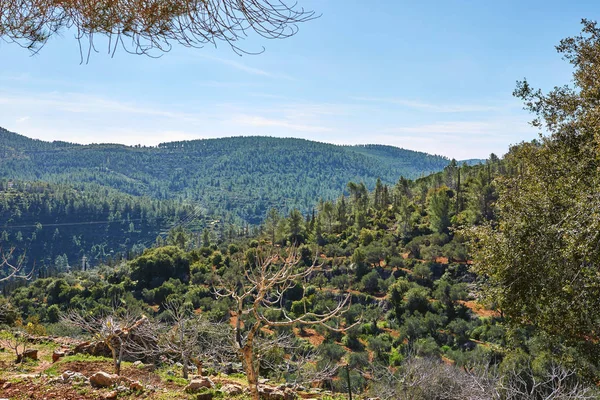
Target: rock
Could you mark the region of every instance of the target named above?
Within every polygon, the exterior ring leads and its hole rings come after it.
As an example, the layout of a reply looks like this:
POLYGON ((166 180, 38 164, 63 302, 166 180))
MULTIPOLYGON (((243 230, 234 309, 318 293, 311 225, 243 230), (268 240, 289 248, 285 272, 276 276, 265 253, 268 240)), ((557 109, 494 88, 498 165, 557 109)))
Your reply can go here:
POLYGON ((112 400, 117 399, 118 393, 117 391, 111 391, 105 394, 104 394, 103 398, 108 400, 112 400))
POLYGON ((7 389, 11 387, 12 383, 11 385, 11 382, 5 382, 2 387, 3 389, 7 389))
POLYGON ((286 388, 284 391, 284 399, 287 400, 294 400, 297 398, 297 394, 294 390, 290 388, 286 388))
POLYGON ((108 387, 112 386, 117 383, 119 379, 118 375, 114 374, 109 374, 103 371, 99 371, 89 377, 91 385, 98 387, 108 387))
POLYGON ((195 393, 199 391, 204 388, 208 388, 209 389, 214 387, 214 383, 208 378, 203 377, 201 378, 194 379, 186 386, 185 391, 189 393, 195 393))
POLYGON ((269 388, 269 390, 268 391, 266 387, 259 387, 259 390, 260 398, 266 400, 285 400, 285 395, 283 391, 276 389, 269 388))
POLYGON ((143 385, 138 381, 134 381, 129 384, 129 389, 133 391, 141 392, 145 389, 143 385))
POLYGON ((64 351, 59 350, 55 350, 52 355, 52 362, 54 363, 56 362, 66 355, 64 351))
POLYGON ((38 360, 38 350, 36 349, 28 349, 23 352, 22 357, 23 359, 28 358, 34 360, 38 360))
POLYGON ((135 361, 132 365, 137 368, 143 368, 144 366, 144 365, 141 361, 137 360, 139 361, 135 361))
POLYGON ((222 386, 220 390, 224 393, 228 395, 233 396, 239 395, 243 393, 243 389, 241 386, 233 384, 226 384, 222 386))
POLYGON ((264 385, 259 385, 258 390, 261 398, 265 400, 293 400, 297 398, 296 392, 292 389, 288 388, 282 389, 272 387, 264 385))
POLYGON ((118 381, 118 383, 125 384, 125 385, 129 385, 134 382, 133 380, 127 377, 121 376, 119 376, 118 381))
POLYGON ((270 381, 268 380, 270 379, 264 378, 259 378, 258 381, 259 384, 264 384, 270 381))
POLYGON ((183 366, 183 364, 179 362, 175 363, 175 366, 178 368, 182 368, 183 366))
POLYGON ((211 393, 210 391, 208 392, 200 393, 196 395, 195 399, 198 400, 212 400, 214 395, 212 391, 211 393))

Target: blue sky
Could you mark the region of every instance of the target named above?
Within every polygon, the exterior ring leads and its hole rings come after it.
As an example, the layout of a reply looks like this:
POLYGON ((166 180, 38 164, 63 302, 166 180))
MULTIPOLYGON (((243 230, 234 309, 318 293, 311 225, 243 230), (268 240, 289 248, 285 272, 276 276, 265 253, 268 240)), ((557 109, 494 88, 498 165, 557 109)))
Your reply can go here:
POLYGON ((165 141, 245 135, 263 135, 304 138, 340 144, 377 143, 440 154, 459 159, 486 157, 492 152, 503 155, 511 144, 537 137, 537 132, 526 123, 531 119, 512 95, 516 80, 527 77, 534 86, 546 89, 571 81, 571 67, 553 49, 561 38, 579 33, 581 18, 594 19, 600 10, 600 3, 589 1, 492 1, 299 0, 300 5, 323 14, 319 19, 301 25, 298 35, 284 40, 268 40, 252 36, 240 44, 250 52, 266 47, 264 54, 239 57, 226 44, 196 50, 177 47, 158 60, 119 52, 112 59, 101 45, 99 54, 93 54, 89 63, 81 65, 77 43, 70 32, 52 40, 36 57, 14 44, 0 42, 0 126, 28 136, 48 140, 63 140, 81 143, 104 142, 154 145, 165 141))

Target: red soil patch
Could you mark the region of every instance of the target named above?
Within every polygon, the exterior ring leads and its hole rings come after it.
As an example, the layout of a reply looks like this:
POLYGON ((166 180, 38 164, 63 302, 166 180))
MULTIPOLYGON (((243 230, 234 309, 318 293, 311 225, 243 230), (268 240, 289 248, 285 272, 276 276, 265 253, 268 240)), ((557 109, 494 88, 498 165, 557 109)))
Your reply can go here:
POLYGON ((381 328, 384 332, 389 333, 389 335, 393 338, 399 338, 400 334, 400 332, 399 331, 388 328, 381 328))
POLYGON ((443 264, 448 264, 449 261, 447 257, 437 257, 435 261, 436 263, 443 264))
POLYGON ((322 344, 325 339, 325 337, 319 334, 315 329, 309 328, 305 328, 303 333, 299 328, 294 328, 293 331, 296 336, 302 338, 307 339, 315 348, 322 344))
POLYGON ((482 305, 479 304, 474 301, 465 301, 459 300, 457 303, 462 304, 468 308, 472 311, 477 315, 481 317, 489 317, 498 316, 500 315, 497 311, 485 309, 482 305))

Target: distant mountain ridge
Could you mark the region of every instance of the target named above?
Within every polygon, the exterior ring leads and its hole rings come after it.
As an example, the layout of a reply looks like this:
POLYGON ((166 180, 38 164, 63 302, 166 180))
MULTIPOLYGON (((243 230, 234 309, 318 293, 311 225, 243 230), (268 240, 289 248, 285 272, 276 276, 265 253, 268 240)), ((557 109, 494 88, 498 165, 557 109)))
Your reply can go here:
POLYGON ((251 224, 259 223, 269 208, 275 207, 285 212, 293 208, 308 212, 320 198, 328 199, 339 197, 349 181, 363 182, 371 189, 379 177, 385 184, 394 184, 400 177, 415 178, 442 170, 449 162, 449 158, 383 145, 366 145, 346 146, 329 144, 302 139, 247 136, 162 143, 155 147, 98 144, 84 145, 57 141, 49 142, 29 138, 0 128, 0 177, 24 180, 40 180, 55 183, 94 183, 113 188, 128 194, 159 199, 180 199, 199 203, 210 215, 230 214, 251 224))

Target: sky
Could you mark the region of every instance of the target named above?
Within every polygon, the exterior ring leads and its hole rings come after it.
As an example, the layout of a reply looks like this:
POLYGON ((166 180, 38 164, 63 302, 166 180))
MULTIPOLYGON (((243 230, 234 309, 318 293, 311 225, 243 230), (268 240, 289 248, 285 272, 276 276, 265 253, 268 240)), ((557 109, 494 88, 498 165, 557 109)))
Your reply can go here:
POLYGON ((36 56, 12 43, 0 42, 0 127, 34 138, 82 143, 112 143, 152 145, 177 140, 256 135, 303 138, 338 144, 385 144, 460 159, 479 158, 506 153, 510 145, 538 137, 538 132, 527 124, 532 118, 512 95, 516 81, 526 77, 533 86, 547 90, 571 81, 572 68, 554 50, 560 39, 580 33, 582 18, 594 19, 600 12, 598 1, 461 1, 453 0, 423 1, 385 0, 298 0, 299 5, 322 14, 318 19, 302 24, 296 36, 281 40, 268 40, 252 34, 238 45, 251 53, 266 48, 260 55, 237 55, 226 43, 194 50, 178 46, 158 59, 118 52, 112 57, 102 45, 87 63, 81 64, 78 44, 70 31, 53 38, 36 56))

